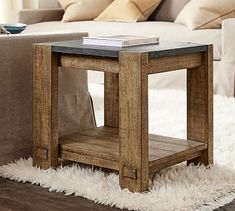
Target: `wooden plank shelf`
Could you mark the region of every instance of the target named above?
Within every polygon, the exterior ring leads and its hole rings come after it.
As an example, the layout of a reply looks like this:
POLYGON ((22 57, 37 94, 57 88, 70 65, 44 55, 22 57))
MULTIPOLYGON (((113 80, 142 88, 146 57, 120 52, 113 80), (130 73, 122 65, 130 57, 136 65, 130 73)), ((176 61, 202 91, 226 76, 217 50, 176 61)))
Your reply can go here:
MULTIPOLYGON (((93 129, 80 131, 76 133, 62 137, 59 140, 60 145, 59 150, 60 157, 63 159, 76 161, 82 163, 117 170, 119 170, 119 136, 117 128, 103 127, 93 129)), ((203 150, 207 149, 207 144, 199 142, 155 135, 149 134, 149 165, 150 173, 152 173, 166 167, 191 159, 201 156, 203 150)))

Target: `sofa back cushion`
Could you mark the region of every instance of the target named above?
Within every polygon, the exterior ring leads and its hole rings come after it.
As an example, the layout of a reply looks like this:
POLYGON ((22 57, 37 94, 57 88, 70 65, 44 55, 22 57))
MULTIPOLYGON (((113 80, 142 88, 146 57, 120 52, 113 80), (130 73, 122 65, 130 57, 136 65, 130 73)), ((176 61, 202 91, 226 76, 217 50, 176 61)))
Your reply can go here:
POLYGON ((59 8, 60 6, 58 0, 39 0, 38 3, 38 7, 41 8, 59 8))
POLYGON ((185 6, 178 16, 175 22, 178 23, 183 24, 187 26, 192 30, 197 29, 208 29, 221 28, 222 22, 224 20, 230 18, 235 18, 235 0, 191 0, 190 3, 185 6))
POLYGON ((176 19, 181 10, 183 9, 190 0, 163 0, 161 4, 155 11, 152 15, 151 14, 150 20, 157 21, 165 21, 174 22, 176 19))

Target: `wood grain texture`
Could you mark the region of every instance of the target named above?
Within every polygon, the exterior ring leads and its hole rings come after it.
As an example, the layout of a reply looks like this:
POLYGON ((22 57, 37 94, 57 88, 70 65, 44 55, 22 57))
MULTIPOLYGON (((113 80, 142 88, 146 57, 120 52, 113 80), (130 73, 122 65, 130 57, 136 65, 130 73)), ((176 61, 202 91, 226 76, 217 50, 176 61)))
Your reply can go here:
POLYGON ((84 164, 86 164, 94 166, 98 166, 98 167, 110 169, 115 170, 119 170, 119 165, 118 161, 111 160, 107 159, 100 158, 97 156, 91 156, 84 154, 79 154, 78 151, 74 152, 69 151, 65 150, 62 150, 60 154, 60 157, 63 159, 71 161, 75 161, 84 164))
POLYGON ((59 149, 61 149, 59 153, 61 158, 68 160, 80 162, 80 163, 92 165, 115 170, 119 170, 119 145, 118 130, 110 128, 96 128, 94 129, 84 130, 74 134, 62 137, 59 139, 60 145, 59 149))
POLYGON ((34 165, 36 165, 46 169, 52 166, 56 166, 58 161, 58 58, 57 54, 51 53, 51 47, 47 45, 35 45, 33 49, 33 102, 33 153, 34 165), (47 151, 46 159, 44 159, 38 155, 38 151, 42 150, 47 151))
POLYGON ((119 76, 118 74, 108 73, 105 72, 104 77, 104 125, 108 127, 114 127, 118 128, 119 126, 119 76))
POLYGON ((213 163, 213 85, 212 46, 200 45, 189 43, 162 42, 158 45, 149 45, 126 48, 122 49, 118 48, 94 46, 86 46, 76 41, 68 41, 52 44, 52 48, 48 46, 35 46, 34 79, 34 128, 34 151, 35 163, 44 168, 57 165, 58 155, 64 159, 111 169, 119 171, 120 187, 139 192, 148 190, 149 180, 149 174, 184 161, 208 164, 213 163), (82 70, 96 70, 105 72, 105 127, 81 131, 60 138, 58 147, 58 106, 57 102, 58 92, 58 66, 74 68, 82 70), (177 70, 187 68, 187 128, 188 136, 187 140, 158 136, 148 135, 148 75, 151 74, 177 70))
MULTIPOLYGON (((119 170, 120 151, 119 153, 120 143, 119 132, 118 128, 106 127, 98 127, 100 128, 91 129, 80 131, 76 133, 62 137, 59 140, 60 145, 59 150, 60 157, 67 160, 71 160, 86 164, 94 165, 111 169, 119 170)), ((196 142, 194 141, 168 137, 149 134, 148 138, 149 148, 148 159, 150 171, 151 173, 178 163, 192 159, 201 156, 203 150, 207 149, 207 144, 200 142, 196 142)), ((123 171, 123 175, 126 177, 133 178, 135 174, 136 170, 135 168, 124 166, 123 171)))
POLYGON ((149 74, 153 74, 158 73, 171 71, 183 69, 188 68, 192 68, 200 66, 202 58, 201 57, 201 53, 195 53, 191 54, 186 54, 173 56, 163 57, 156 59, 150 59, 149 62, 149 71, 148 69, 149 74))
POLYGON ((0 178, 0 210, 3 211, 119 211, 119 209, 109 206, 102 205, 89 200, 82 197, 71 195, 68 196, 63 193, 50 192, 48 189, 35 185, 28 183, 19 183, 6 179, 0 178))
POLYGON ((89 156, 92 157, 102 158, 103 159, 117 161, 119 160, 119 150, 118 137, 115 141, 115 136, 109 138, 109 136, 107 135, 100 137, 95 137, 91 136, 88 134, 84 135, 79 133, 74 133, 76 134, 66 136, 61 138, 60 139, 61 147, 61 151, 67 151, 89 156))
POLYGON ((123 177, 132 179, 136 180, 137 178, 137 169, 135 169, 124 166, 122 171, 123 173, 123 177))
POLYGON ((62 54, 60 60, 60 66, 66 68, 75 68, 83 70, 91 70, 109 72, 114 73, 118 73, 119 71, 119 67, 118 60, 116 59, 99 57, 95 56, 90 56, 74 55, 70 55, 62 54))
POLYGON ((120 117, 120 161, 119 174, 120 184, 122 188, 127 188, 130 190, 139 192, 148 190, 149 175, 148 160, 148 71, 147 67, 148 65, 148 54, 121 52, 119 60, 120 64, 119 81, 120 117), (136 169, 137 173, 137 179, 132 179, 124 176, 123 171, 124 168, 136 169))
POLYGON ((194 162, 195 164, 200 163, 207 165, 213 163, 213 49, 212 45, 208 47, 208 51, 202 53, 202 65, 196 68, 188 69, 187 74, 187 138, 193 140, 201 142, 206 143, 208 147, 208 149, 204 151, 201 157, 190 161, 188 163, 194 162))
POLYGON ((47 160, 48 158, 48 150, 47 149, 37 148, 35 153, 35 157, 39 158, 37 159, 42 159, 47 160))

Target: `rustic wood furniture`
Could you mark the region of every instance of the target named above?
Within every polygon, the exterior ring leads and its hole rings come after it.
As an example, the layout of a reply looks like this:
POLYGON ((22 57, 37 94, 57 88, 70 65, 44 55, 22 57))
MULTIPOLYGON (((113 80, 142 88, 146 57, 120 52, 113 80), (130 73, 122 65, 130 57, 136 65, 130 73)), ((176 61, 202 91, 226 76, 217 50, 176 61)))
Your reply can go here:
POLYGON ((149 178, 151 174, 162 169, 181 162, 209 164, 213 163, 213 73, 212 46, 195 44, 163 41, 158 45, 152 45, 123 48, 118 48, 82 45, 81 40, 39 44, 34 46, 33 90, 33 141, 34 145, 33 152, 34 164, 46 169, 57 165, 59 158, 119 171, 120 184, 121 188, 128 188, 132 191, 147 191, 149 186, 149 178), (80 71, 87 70, 103 71, 105 75, 105 122, 103 127, 86 130, 58 138, 58 67, 76 68, 80 71), (187 140, 148 134, 148 75, 177 70, 187 68, 187 140))

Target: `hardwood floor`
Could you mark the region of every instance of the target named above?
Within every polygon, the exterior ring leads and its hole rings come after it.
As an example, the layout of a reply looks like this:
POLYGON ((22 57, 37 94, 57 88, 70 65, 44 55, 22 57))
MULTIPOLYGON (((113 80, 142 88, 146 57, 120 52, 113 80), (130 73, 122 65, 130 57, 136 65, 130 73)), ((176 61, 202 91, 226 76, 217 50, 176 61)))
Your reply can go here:
MULTIPOLYGON (((0 211, 57 211, 58 210, 69 211, 119 211, 119 209, 109 207, 109 206, 100 205, 88 200, 81 197, 70 196, 66 196, 61 193, 49 192, 48 190, 35 185, 18 183, 5 179, 0 178, 0 211)), ((229 204, 222 208, 215 210, 218 211, 235 211, 235 200, 233 203, 229 204)))
POLYGON ((97 204, 92 201, 85 199, 81 197, 70 196, 66 196, 61 193, 49 192, 48 190, 35 185, 18 183, 8 180, 0 178, 0 211, 58 211, 56 210, 70 211, 119 211, 119 209, 113 208, 106 206, 97 204))
POLYGON ((213 211, 235 211, 235 199, 232 203, 228 204, 225 206, 215 210, 213 211))

